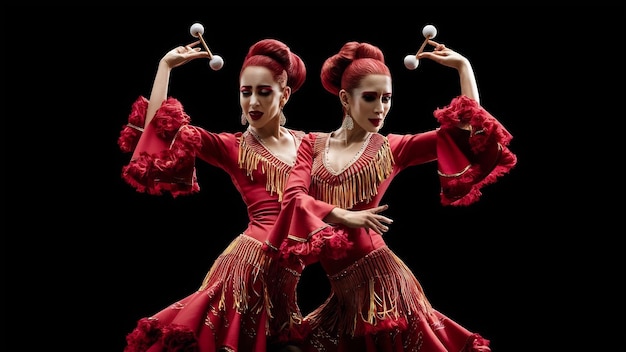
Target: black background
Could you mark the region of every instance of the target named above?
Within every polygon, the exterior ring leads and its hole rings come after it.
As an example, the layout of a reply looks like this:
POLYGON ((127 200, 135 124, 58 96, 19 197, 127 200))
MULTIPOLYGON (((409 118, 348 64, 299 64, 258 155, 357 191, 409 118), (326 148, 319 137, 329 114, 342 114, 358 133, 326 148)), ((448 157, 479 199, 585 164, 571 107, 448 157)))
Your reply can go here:
MULTIPOLYGON (((202 59, 173 70, 169 94, 181 100, 193 123, 214 131, 241 131, 237 76, 247 48, 260 38, 274 37, 287 43, 308 65, 308 80, 285 108, 289 127, 310 131, 335 129, 341 119, 339 101, 321 88, 319 73, 322 62, 348 40, 367 41, 383 49, 393 75, 394 103, 382 133, 413 133, 437 127, 431 111, 446 104, 459 92, 458 75, 451 69, 423 60, 414 72, 403 67, 404 56, 416 52, 424 39, 420 30, 428 23, 438 28, 437 40, 472 60, 483 105, 515 135, 510 147, 520 161, 510 174, 484 189, 481 202, 466 208, 443 208, 439 203, 435 164, 415 167, 399 175, 385 195, 394 224, 386 236, 387 243, 413 269, 434 306, 464 326, 492 340, 493 351, 624 351, 624 6, 420 6, 402 7, 385 4, 338 6, 249 6, 242 3, 232 6, 83 6, 5 7, 3 12, 5 187, 3 343, 5 351, 120 351, 136 320, 157 311, 197 289, 214 259, 245 226, 247 212, 225 172, 203 163, 197 164, 201 193, 176 199, 139 194, 121 180, 119 172, 130 156, 120 152, 116 141, 136 98, 149 93, 159 59, 169 48, 194 41, 188 28, 197 21, 205 26, 204 37, 213 53, 224 57, 224 69, 213 72, 202 59)), ((327 296, 326 278, 316 265, 305 271, 300 288, 301 306, 306 313, 327 296)))

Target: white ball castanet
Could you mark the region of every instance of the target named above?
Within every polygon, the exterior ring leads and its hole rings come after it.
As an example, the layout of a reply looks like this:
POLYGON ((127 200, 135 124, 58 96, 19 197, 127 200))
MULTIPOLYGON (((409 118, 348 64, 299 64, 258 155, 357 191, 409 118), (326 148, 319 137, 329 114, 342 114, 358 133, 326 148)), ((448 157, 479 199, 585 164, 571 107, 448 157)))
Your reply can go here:
POLYGON ((419 61, 416 56, 417 55, 413 55, 409 54, 410 55, 405 56, 404 60, 404 64, 407 69, 412 70, 416 69, 419 65, 419 61))

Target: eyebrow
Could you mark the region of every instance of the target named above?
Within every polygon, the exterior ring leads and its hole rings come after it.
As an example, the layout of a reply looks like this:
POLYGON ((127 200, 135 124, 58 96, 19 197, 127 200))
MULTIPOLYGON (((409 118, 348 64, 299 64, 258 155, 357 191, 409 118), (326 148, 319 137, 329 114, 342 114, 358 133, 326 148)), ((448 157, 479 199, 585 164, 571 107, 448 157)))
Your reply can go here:
MULTIPOLYGON (((270 85, 260 85, 256 87, 259 88, 265 89, 267 88, 272 89, 272 86, 270 85)), ((245 88, 250 88, 253 86, 251 85, 243 85, 240 87, 245 88)))
MULTIPOLYGON (((377 95, 379 93, 375 91, 363 91, 362 94, 373 94, 377 95)), ((392 95, 392 93, 383 93, 382 96, 388 96, 392 95)))

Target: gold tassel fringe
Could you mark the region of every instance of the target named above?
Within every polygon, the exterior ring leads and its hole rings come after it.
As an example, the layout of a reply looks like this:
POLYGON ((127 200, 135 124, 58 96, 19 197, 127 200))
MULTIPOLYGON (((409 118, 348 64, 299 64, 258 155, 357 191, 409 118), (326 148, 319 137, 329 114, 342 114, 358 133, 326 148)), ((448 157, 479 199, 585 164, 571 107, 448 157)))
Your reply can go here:
POLYGON ((260 162, 261 166, 261 173, 266 174, 266 190, 272 194, 278 194, 278 201, 282 201, 283 190, 286 184, 288 176, 292 166, 284 163, 271 154, 268 150, 261 146, 254 138, 248 131, 242 134, 238 157, 239 167, 246 170, 246 175, 253 179, 253 172, 258 169, 260 162))
MULTIPOLYGON (((382 135, 373 134, 358 160, 346 170, 338 175, 331 174, 322 164, 321 158, 316 158, 313 167, 313 183, 314 197, 326 202, 349 210, 357 203, 370 201, 377 194, 380 183, 388 177, 393 170, 394 161, 388 139, 382 135)), ((329 134, 317 138, 314 146, 316 155, 325 152, 326 144, 329 134)))
POLYGON ((324 304, 311 313, 307 317, 313 328, 320 326, 326 331, 337 331, 354 336, 360 321, 374 325, 385 319, 397 319, 401 317, 408 317, 416 312, 432 314, 432 307, 425 295, 421 285, 403 261, 399 258, 387 247, 382 247, 362 258, 343 271, 329 277, 333 293, 324 304))
POLYGON ((262 248, 262 243, 254 238, 241 234, 228 246, 216 260, 206 276, 199 290, 204 291, 216 282, 221 282, 221 299, 219 305, 219 310, 225 310, 225 295, 230 293, 233 297, 233 308, 242 313, 250 311, 258 314, 262 309, 266 309, 268 316, 271 316, 271 304, 267 286, 264 268, 258 264, 263 262, 266 255, 262 248), (252 291, 256 282, 261 282, 261 292, 252 291), (256 298, 251 306, 250 298, 256 298))

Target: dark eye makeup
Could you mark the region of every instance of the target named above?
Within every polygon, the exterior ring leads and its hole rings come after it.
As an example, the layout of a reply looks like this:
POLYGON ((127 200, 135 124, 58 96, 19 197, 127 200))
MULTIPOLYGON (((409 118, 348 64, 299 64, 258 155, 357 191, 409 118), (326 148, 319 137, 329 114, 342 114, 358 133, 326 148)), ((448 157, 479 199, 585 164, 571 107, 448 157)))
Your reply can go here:
MULTIPOLYGON (((268 96, 272 94, 273 90, 272 88, 268 87, 259 87, 258 89, 257 87, 258 94, 262 96, 268 96)), ((252 95, 252 88, 248 86, 246 86, 240 88, 240 93, 244 96, 248 96, 252 95)))

